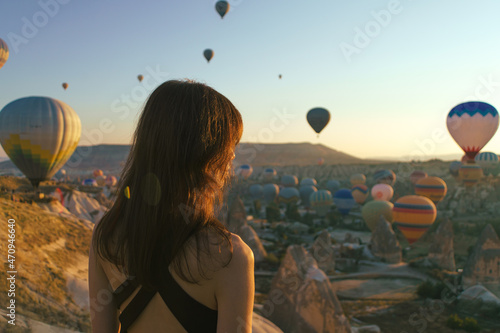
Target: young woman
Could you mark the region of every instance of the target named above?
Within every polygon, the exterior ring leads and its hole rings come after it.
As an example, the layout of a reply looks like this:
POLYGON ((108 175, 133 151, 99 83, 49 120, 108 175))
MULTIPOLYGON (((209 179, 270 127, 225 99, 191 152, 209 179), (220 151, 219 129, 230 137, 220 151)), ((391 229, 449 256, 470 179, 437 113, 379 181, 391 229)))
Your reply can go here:
POLYGON ((117 198, 113 206, 94 228, 89 261, 89 290, 92 332, 251 332, 254 289, 254 260, 252 251, 238 236, 231 233, 216 219, 216 207, 222 203, 222 191, 230 176, 234 150, 241 137, 243 125, 240 113, 227 98, 206 85, 187 81, 167 81, 158 87, 150 96, 139 119, 130 153, 119 181, 117 198))

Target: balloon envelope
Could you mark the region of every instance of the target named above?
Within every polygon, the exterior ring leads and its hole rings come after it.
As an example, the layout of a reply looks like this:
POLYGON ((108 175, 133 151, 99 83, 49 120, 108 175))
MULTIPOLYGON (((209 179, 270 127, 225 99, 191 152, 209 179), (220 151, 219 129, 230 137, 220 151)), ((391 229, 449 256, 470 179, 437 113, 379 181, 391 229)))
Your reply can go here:
POLYGON ((87 186, 97 186, 98 184, 96 180, 94 179, 84 179, 86 180, 82 181, 82 185, 87 186))
POLYGON ((215 4, 215 8, 218 13, 221 17, 221 19, 226 15, 230 8, 230 6, 228 2, 226 1, 219 1, 215 4))
POLYGON ((271 168, 266 168, 264 171, 263 176, 265 180, 270 181, 275 177, 277 173, 275 169, 271 168))
POLYGON ((253 171, 253 169, 250 165, 246 164, 242 165, 237 169, 236 175, 240 177, 240 178, 247 179, 249 178, 253 171))
POLYGON ((445 196, 447 192, 447 186, 445 182, 441 178, 437 177, 427 177, 419 180, 415 185, 415 194, 423 196, 429 198, 435 205, 442 200, 445 196))
POLYGON ((334 193, 333 200, 339 211, 342 215, 347 215, 351 209, 355 206, 356 203, 353 197, 350 189, 341 189, 334 193))
POLYGON ((305 178, 301 180, 300 185, 303 186, 309 185, 314 186, 318 185, 317 184, 317 181, 313 178, 305 178))
POLYGON ((364 220, 368 227, 373 233, 379 220, 381 215, 389 222, 393 222, 393 213, 392 211, 394 206, 391 202, 385 201, 370 201, 364 205, 361 211, 364 220))
POLYGON ((330 115, 329 111, 323 108, 312 108, 307 114, 307 120, 309 124, 313 129, 315 132, 319 134, 325 127, 329 122, 330 120, 330 115))
POLYGON ((429 199, 425 197, 416 195, 409 195, 399 198, 394 205, 393 214, 394 223, 407 239, 410 244, 411 244, 418 240, 429 228, 435 221, 437 213, 434 203, 429 199))
POLYGON ((326 216, 326 215, 330 208, 333 202, 333 199, 330 192, 326 190, 320 190, 311 193, 309 199, 311 206, 316 212, 319 216, 326 216))
POLYGON ((336 180, 328 180, 326 184, 326 188, 332 193, 334 193, 340 189, 340 182, 336 180))
POLYGON ((457 177, 459 176, 459 170, 462 164, 460 161, 454 161, 450 163, 449 170, 452 175, 452 176, 457 177))
POLYGON ((0 141, 5 151, 12 161, 26 176, 35 188, 39 182, 53 177, 56 172, 62 167, 71 156, 80 140, 81 128, 80 119, 74 110, 66 104, 58 100, 46 97, 26 97, 14 101, 5 106, 0 113, 0 141))
POLYGON ((386 184, 377 184, 372 187, 371 194, 374 199, 374 200, 389 201, 390 201, 393 196, 394 192, 393 189, 390 185, 386 184))
POLYGON ((482 152, 478 154, 477 154, 475 158, 475 162, 482 168, 484 173, 486 174, 490 174, 497 166, 499 161, 498 155, 494 153, 490 152, 482 152))
POLYGON ((270 202, 274 202, 277 197, 279 192, 279 188, 278 185, 274 184, 267 184, 263 186, 263 192, 264 200, 269 203, 270 202))
POLYGON ((364 203, 368 196, 369 192, 368 193, 368 188, 366 185, 362 184, 358 185, 354 185, 351 189, 351 192, 353 197, 358 204, 360 204, 364 203))
POLYGON ((278 195, 279 199, 280 202, 285 203, 297 203, 300 198, 300 194, 298 190, 296 188, 292 187, 286 187, 281 190, 278 195))
POLYGON ((464 182, 465 187, 470 187, 478 183, 481 178, 483 177, 483 172, 481 168, 478 164, 474 163, 468 163, 464 164, 461 164, 459 171, 459 175, 460 179, 464 182))
POLYGON ((350 178, 351 185, 360 185, 365 184, 366 180, 366 176, 360 173, 356 173, 358 174, 353 174, 350 178))
POLYGON ((394 172, 392 170, 386 169, 384 170, 379 170, 374 173, 373 178, 374 182, 376 183, 380 183, 387 184, 393 186, 396 180, 396 176, 394 172))
POLYGON ((254 200, 261 198, 263 194, 263 188, 261 185, 257 184, 254 184, 249 187, 249 191, 251 195, 254 200))
POLYGON ((9 50, 6 42, 0 38, 0 67, 1 69, 8 59, 9 55, 9 50))
POLYGON ((209 49, 205 49, 203 54, 205 58, 207 61, 208 62, 212 59, 214 54, 213 50, 209 49))
POLYGON ((69 86, 68 83, 63 83, 62 86, 65 91, 68 87, 69 86))
POLYGON ((139 82, 142 82, 143 78, 144 78, 143 75, 138 75, 137 78, 139 82))
POLYGON ((103 175, 99 175, 99 176, 95 178, 97 182, 97 184, 100 186, 104 186, 105 184, 106 178, 107 177, 103 175))
POLYGON ((103 175, 103 171, 100 169, 95 169, 93 172, 93 177, 96 178, 99 176, 102 176, 103 175))
POLYGON ((301 203, 304 207, 309 208, 311 207, 310 201, 310 197, 312 193, 317 191, 317 189, 315 186, 311 185, 302 185, 299 190, 301 201, 301 203))
POLYGON ((290 175, 283 175, 281 179, 281 183, 286 187, 292 187, 297 185, 298 184, 298 180, 296 176, 290 175))
POLYGON ((111 187, 115 185, 116 185, 117 181, 116 177, 114 176, 107 176, 105 182, 106 186, 111 187))
POLYGON ((449 133, 470 159, 473 159, 493 136, 497 130, 499 123, 499 116, 497 111, 494 107, 487 103, 474 101, 460 104, 454 107, 449 113, 447 117, 447 126, 449 133))

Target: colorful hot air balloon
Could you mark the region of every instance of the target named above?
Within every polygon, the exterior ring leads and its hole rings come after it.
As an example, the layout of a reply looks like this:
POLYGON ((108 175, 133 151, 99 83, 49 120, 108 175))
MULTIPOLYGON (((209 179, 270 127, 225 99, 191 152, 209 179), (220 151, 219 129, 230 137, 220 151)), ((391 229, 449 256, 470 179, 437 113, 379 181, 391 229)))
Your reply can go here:
POLYGON ((298 190, 296 188, 292 187, 285 187, 279 192, 278 196, 279 202, 287 204, 293 204, 297 203, 300 198, 300 194, 298 190))
POLYGON ((310 110, 307 114, 307 120, 309 124, 318 135, 319 137, 319 134, 325 127, 328 124, 330 120, 330 115, 329 111, 323 108, 314 108, 310 110))
POLYGON ((499 160, 498 156, 494 153, 490 152, 482 152, 475 156, 475 161, 482 169, 485 174, 491 174, 496 167, 497 167, 499 160))
POLYGON ((298 182, 298 180, 296 176, 290 175, 284 175, 283 177, 282 175, 281 181, 282 185, 286 187, 292 187, 297 186, 298 182))
POLYGON ((374 182, 376 183, 380 183, 387 184, 393 186, 396 180, 396 176, 394 172, 392 170, 386 169, 384 170, 379 170, 374 173, 373 178, 374 182))
POLYGON ((301 180, 300 184, 301 186, 305 186, 309 185, 311 186, 315 186, 317 185, 317 181, 313 178, 305 178, 301 180))
POLYGON ((321 166, 322 165, 324 164, 324 158, 320 157, 319 159, 318 157, 317 164, 321 166))
POLYGON ((249 165, 247 164, 243 164, 245 165, 242 165, 237 169, 236 174, 239 177, 244 179, 248 179, 252 173, 253 172, 253 168, 249 165))
POLYGON ((410 174, 410 179, 411 183, 415 185, 419 180, 428 176, 428 175, 426 172, 422 171, 415 170, 417 171, 412 172, 411 176, 410 174))
POLYGON ((309 201, 312 207, 320 217, 325 217, 333 203, 333 199, 330 192, 326 190, 320 190, 314 192, 310 194, 309 201))
POLYGON ((459 176, 459 170, 462 164, 460 161, 454 161, 450 163, 449 170, 452 175, 452 176, 457 177, 459 176))
POLYGON ((86 178, 83 182, 82 180, 82 185, 87 186, 94 186, 94 187, 98 186, 97 181, 94 179, 90 179, 91 178, 87 179, 86 178))
POLYGON ((139 82, 142 82, 144 77, 143 75, 138 75, 137 78, 139 82))
POLYGON ((81 125, 79 117, 71 107, 60 101, 46 97, 26 97, 14 101, 5 106, 0 113, 0 141, 5 151, 12 161, 26 176, 36 189, 41 181, 52 178, 57 171, 63 166, 73 153, 80 139, 81 125))
POLYGON ((99 169, 95 169, 93 172, 93 177, 96 178, 99 176, 102 176, 103 175, 103 171, 99 169))
POLYGON ((101 175, 100 175, 95 178, 97 182, 98 186, 103 186, 105 185, 106 177, 107 176, 101 175))
POLYGON ((483 172, 481 168, 478 164, 474 163, 467 163, 461 165, 459 171, 459 176, 462 181, 463 181, 465 186, 468 187, 472 186, 478 183, 481 178, 483 177, 483 172))
POLYGON ((326 188, 332 193, 334 193, 340 189, 340 182, 336 180, 328 180, 326 184, 326 188))
POLYGON ((263 188, 261 185, 257 184, 254 184, 249 187, 249 191, 253 199, 256 200, 261 198, 263 194, 263 188))
POLYGON ((283 78, 282 77, 281 73, 280 75, 279 73, 279 79, 283 78))
POLYGON ((394 225, 396 225, 406 238, 410 244, 411 244, 418 240, 429 228, 435 221, 437 214, 436 208, 433 202, 429 199, 425 197, 417 195, 408 195, 398 199, 394 205, 393 212, 394 225))
POLYGON ((264 180, 269 181, 270 181, 275 177, 277 173, 275 169, 271 168, 266 168, 264 171, 263 176, 264 180))
POLYGON ((219 1, 215 4, 215 8, 217 12, 221 17, 221 19, 227 14, 230 8, 230 6, 228 2, 226 1, 219 1))
POLYGON ((415 185, 415 194, 423 196, 429 198, 435 204, 441 201, 445 196, 447 192, 447 186, 445 182, 441 178, 437 177, 427 177, 419 180, 415 185))
POLYGON ((315 186, 311 185, 304 185, 300 187, 299 192, 301 200, 301 203, 304 207, 309 208, 311 207, 310 202, 310 196, 312 193, 317 191, 317 189, 315 186))
POLYGON ((269 203, 275 201, 277 197, 280 190, 279 189, 278 185, 274 184, 267 184, 263 186, 263 196, 265 201, 269 203))
POLYGON ((9 55, 9 50, 6 42, 0 38, 0 67, 1 69, 8 59, 9 55))
POLYGON ((358 204, 363 204, 366 200, 368 196, 368 188, 367 186, 363 184, 358 184, 360 185, 355 185, 351 188, 351 192, 354 199, 358 204))
POLYGON ((483 102, 467 102, 455 106, 449 113, 447 117, 447 126, 451 136, 463 150, 470 159, 474 159, 478 153, 488 142, 496 132, 499 125, 499 116, 497 110, 492 106, 483 102))
POLYGON ((377 184, 373 186, 371 190, 371 194, 374 199, 375 200, 386 201, 390 201, 393 196, 394 192, 393 188, 390 185, 386 184, 377 184))
POLYGON ((213 58, 214 54, 213 50, 209 49, 205 49, 203 53, 204 56, 208 63, 213 58))
POLYGON ((355 206, 356 203, 353 197, 350 189, 341 189, 334 193, 333 200, 339 211, 342 215, 347 215, 351 209, 355 206))
POLYGON ((108 187, 111 187, 116 185, 117 181, 117 180, 115 176, 107 176, 105 181, 105 185, 108 187))
POLYGON ((364 205, 361 211, 364 220, 368 227, 372 232, 374 231, 381 216, 382 216, 389 222, 393 222, 393 209, 394 205, 390 202, 386 201, 370 201, 364 205))
POLYGON ((64 90, 67 90, 68 86, 69 86, 68 83, 62 83, 62 86, 64 90))
POLYGON ((360 173, 356 173, 358 174, 353 174, 350 178, 351 185, 355 186, 356 185, 361 185, 365 184, 366 180, 366 176, 360 173))

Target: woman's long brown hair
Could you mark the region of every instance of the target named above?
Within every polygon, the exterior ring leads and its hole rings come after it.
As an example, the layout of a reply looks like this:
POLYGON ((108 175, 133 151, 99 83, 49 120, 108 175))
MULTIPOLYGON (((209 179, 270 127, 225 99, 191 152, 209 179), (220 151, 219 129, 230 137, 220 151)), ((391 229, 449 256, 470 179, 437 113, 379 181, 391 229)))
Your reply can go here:
POLYGON ((200 268, 200 250, 209 251, 206 229, 211 230, 232 250, 230 233, 216 218, 216 207, 222 203, 222 190, 229 180, 234 147, 240 140, 243 128, 241 115, 228 99, 213 89, 201 83, 171 80, 162 84, 151 94, 139 119, 130 152, 119 181, 116 201, 96 227, 92 245, 98 255, 116 265, 123 267, 125 273, 136 278, 139 283, 146 287, 154 287, 156 275, 160 266, 172 262, 176 273, 185 281, 196 282, 192 274, 188 277, 182 269, 182 260, 186 258, 186 242, 191 236, 195 236, 198 262, 200 268))

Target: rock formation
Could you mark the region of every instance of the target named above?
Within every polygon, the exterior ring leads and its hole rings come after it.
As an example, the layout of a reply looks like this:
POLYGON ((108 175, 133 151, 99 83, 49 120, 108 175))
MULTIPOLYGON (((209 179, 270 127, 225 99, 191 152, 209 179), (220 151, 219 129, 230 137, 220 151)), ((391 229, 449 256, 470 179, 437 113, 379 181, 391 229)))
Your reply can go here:
POLYGON ((391 263, 400 263, 402 259, 401 247, 393 230, 389 222, 388 223, 382 215, 373 233, 370 241, 369 248, 373 255, 381 259, 386 262, 391 263))
POLYGON ((428 255, 429 260, 434 264, 443 269, 454 272, 456 269, 454 257, 453 242, 453 238, 454 236, 452 223, 448 218, 440 224, 438 228, 434 234, 434 238, 430 247, 428 255))
POLYGON ((351 332, 351 327, 325 273, 318 268, 316 261, 302 246, 292 244, 288 249, 280 267, 272 282, 269 298, 263 305, 263 315, 271 320, 285 332, 294 333, 332 332, 343 333, 351 332))
POLYGON ((500 299, 498 298, 492 293, 483 286, 479 285, 475 285, 467 289, 459 295, 458 300, 457 306, 459 310, 465 312, 473 314, 477 314, 496 317, 498 315, 497 312, 500 307, 500 299))
POLYGON ((495 231, 489 223, 483 230, 477 241, 472 252, 468 258, 463 271, 463 283, 467 286, 473 285, 478 283, 491 282, 500 282, 500 241, 495 231))
POLYGON ((314 258, 317 262, 319 268, 327 274, 330 275, 335 273, 335 254, 333 249, 330 235, 327 230, 323 230, 319 236, 316 239, 311 248, 311 253, 314 258))

